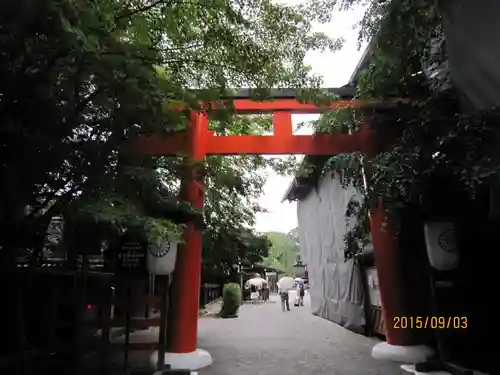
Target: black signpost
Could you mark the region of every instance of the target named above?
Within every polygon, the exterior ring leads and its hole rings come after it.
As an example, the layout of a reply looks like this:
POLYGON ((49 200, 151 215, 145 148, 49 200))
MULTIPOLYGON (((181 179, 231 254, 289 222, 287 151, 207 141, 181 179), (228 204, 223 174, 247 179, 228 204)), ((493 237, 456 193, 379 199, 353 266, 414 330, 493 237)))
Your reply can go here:
POLYGON ((146 277, 147 273, 146 263, 147 245, 147 241, 142 237, 128 231, 122 236, 115 249, 116 274, 123 284, 126 291, 125 302, 125 337, 124 360, 123 365, 126 372, 129 365, 130 337, 130 331, 132 303, 132 286, 133 282, 146 277))
POLYGON ((125 274, 128 276, 145 276, 147 272, 146 269, 146 263, 147 241, 140 237, 125 234, 121 239, 120 243, 117 249, 117 273, 121 274, 125 274))

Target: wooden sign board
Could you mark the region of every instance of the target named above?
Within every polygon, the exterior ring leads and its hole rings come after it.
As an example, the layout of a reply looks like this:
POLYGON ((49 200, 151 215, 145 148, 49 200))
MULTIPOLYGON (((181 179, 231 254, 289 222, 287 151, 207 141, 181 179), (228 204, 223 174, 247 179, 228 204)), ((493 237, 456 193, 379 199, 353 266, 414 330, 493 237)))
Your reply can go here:
POLYGON ((147 274, 146 265, 146 259, 147 243, 144 239, 125 234, 121 239, 116 252, 116 258, 117 272, 120 274, 143 276, 147 274))
POLYGON ((62 239, 64 230, 64 217, 59 216, 52 217, 46 232, 45 242, 45 246, 49 248, 54 249, 58 246, 62 239))

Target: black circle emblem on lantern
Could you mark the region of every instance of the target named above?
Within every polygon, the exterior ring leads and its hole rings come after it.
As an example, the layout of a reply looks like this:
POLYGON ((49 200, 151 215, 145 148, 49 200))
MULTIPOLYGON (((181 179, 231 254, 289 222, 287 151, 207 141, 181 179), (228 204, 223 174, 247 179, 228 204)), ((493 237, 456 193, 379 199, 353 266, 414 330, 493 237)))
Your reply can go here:
POLYGON ((450 253, 455 251, 455 247, 454 234, 453 230, 450 228, 445 230, 440 234, 438 238, 438 242, 441 248, 446 252, 450 253))
POLYGON ((165 239, 158 245, 154 244, 150 244, 149 249, 150 254, 155 257, 158 258, 164 257, 170 250, 171 248, 171 244, 170 240, 165 239))

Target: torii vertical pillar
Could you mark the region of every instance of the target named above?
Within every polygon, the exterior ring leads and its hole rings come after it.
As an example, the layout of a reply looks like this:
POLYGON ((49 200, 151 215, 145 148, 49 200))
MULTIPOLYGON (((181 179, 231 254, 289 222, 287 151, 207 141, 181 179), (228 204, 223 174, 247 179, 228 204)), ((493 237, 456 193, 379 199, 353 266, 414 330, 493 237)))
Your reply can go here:
MULTIPOLYGON (((372 350, 372 356, 376 359, 411 364, 423 362, 434 354, 433 349, 425 345, 421 345, 414 340, 411 330, 396 325, 397 317, 406 317, 410 320, 405 301, 404 272, 400 256, 400 252, 391 223, 387 219, 382 198, 370 208, 370 226, 379 286, 385 330, 386 342, 382 342, 375 345, 372 350)), ((367 146, 367 156, 372 158, 374 145, 367 146)), ((370 171, 363 170, 366 184, 370 182, 370 171)))
POLYGON ((395 323, 398 317, 406 317, 410 320, 405 302, 404 271, 400 260, 398 247, 390 223, 386 223, 385 211, 382 202, 377 202, 370 212, 370 224, 376 265, 382 306, 382 313, 385 325, 386 337, 386 342, 382 342, 375 345, 372 350, 372 356, 376 359, 411 364, 423 362, 434 354, 432 348, 414 341, 411 329, 398 327, 395 323))
MULTIPOLYGON (((212 362, 212 357, 208 352, 202 349, 197 349, 197 338, 202 256, 202 230, 192 221, 186 225, 184 232, 184 242, 178 250, 169 305, 167 328, 167 351, 165 355, 165 364, 170 365, 171 369, 197 370, 209 366, 212 362)), ((181 199, 189 203, 197 210, 202 210, 204 203, 204 193, 203 174, 198 172, 204 160, 206 153, 206 144, 205 140, 208 126, 208 116, 204 113, 191 113, 187 135, 187 169, 181 187, 181 199)), ((154 353, 151 359, 153 363, 157 357, 154 353)))

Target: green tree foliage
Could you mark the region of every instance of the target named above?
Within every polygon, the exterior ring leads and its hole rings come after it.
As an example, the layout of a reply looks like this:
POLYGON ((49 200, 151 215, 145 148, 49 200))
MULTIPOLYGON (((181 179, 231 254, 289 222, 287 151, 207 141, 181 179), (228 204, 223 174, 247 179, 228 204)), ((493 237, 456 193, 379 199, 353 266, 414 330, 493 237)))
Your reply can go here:
POLYGON ((298 227, 295 227, 295 228, 289 231, 288 234, 295 242, 297 244, 299 244, 299 232, 298 227))
POLYGON ((434 146, 426 149, 431 139, 438 140, 441 126, 436 126, 436 118, 442 119, 444 115, 452 120, 456 109, 450 106, 449 95, 437 95, 434 90, 435 83, 424 74, 425 65, 439 66, 447 56, 435 52, 435 47, 442 38, 442 27, 434 4, 426 1, 374 1, 344 0, 340 2, 340 11, 362 4, 366 5, 366 12, 360 23, 359 43, 369 42, 369 65, 360 75, 358 82, 358 96, 363 99, 379 99, 410 98, 414 101, 408 105, 401 105, 390 110, 362 110, 340 109, 326 113, 314 124, 317 132, 346 133, 358 130, 361 124, 370 123, 377 134, 380 154, 374 159, 368 160, 359 153, 334 155, 319 166, 303 166, 310 173, 320 168, 320 176, 329 175, 339 179, 343 187, 352 186, 359 192, 349 202, 346 211, 346 223, 350 229, 345 236, 345 257, 349 258, 361 251, 370 240, 369 235, 368 205, 380 196, 384 199, 389 214, 395 217, 402 208, 415 203, 420 204, 421 195, 427 188, 428 171, 422 170, 423 160, 418 154, 427 153, 425 160, 431 160, 436 150, 434 146), (363 167, 369 174, 368 191, 364 184, 363 167), (387 149, 386 145, 391 142, 398 146, 387 149), (435 128, 432 134, 421 130, 435 128), (418 107, 412 106, 416 101, 420 102, 418 107), (439 105, 442 111, 435 111, 439 105))
POLYGON ((294 273, 294 266, 299 255, 299 246, 295 236, 293 236, 294 232, 292 234, 279 232, 268 232, 264 233, 271 242, 268 256, 264 259, 263 264, 269 267, 273 267, 282 271, 286 274, 292 276, 294 273))
MULTIPOLYGON (((104 224, 114 229, 132 226, 142 227, 150 236, 177 234, 178 230, 164 214, 180 209, 177 194, 181 165, 178 158, 139 160, 124 155, 124 145, 144 133, 168 134, 185 126, 185 113, 172 110, 172 105, 182 103, 188 107, 197 107, 200 100, 218 99, 232 87, 245 86, 255 88, 258 95, 265 95, 265 87, 318 88, 321 81, 301 62, 309 49, 338 49, 339 43, 311 30, 311 21, 325 21, 325 1, 309 1, 299 6, 256 0, 229 0, 191 1, 179 0, 123 1, 53 1, 7 1, 1 14, 0 91, 0 168, 2 204, 0 208, 0 245, 5 253, 12 249, 40 247, 48 220, 55 213, 104 224)), ((213 158, 207 163, 218 175, 215 183, 231 185, 234 189, 259 189, 252 185, 238 186, 243 167, 250 175, 262 162, 255 158, 245 158, 223 161, 213 158), (231 175, 238 164, 234 182, 220 181, 231 175)), ((238 223, 241 216, 247 224, 254 209, 239 211, 225 203, 207 203, 209 226, 214 226, 216 214, 225 224, 238 223)), ((250 128, 250 121, 229 122, 227 115, 219 127, 240 131, 250 128)))
MULTIPOLYGON (((369 122, 377 134, 379 154, 371 160, 363 159, 361 155, 337 155, 326 163, 324 172, 334 172, 347 182, 356 185, 367 199, 361 205, 351 201, 347 216, 366 216, 368 206, 381 198, 396 229, 400 217, 411 210, 416 215, 442 214, 444 209, 449 211, 454 209, 449 203, 458 197, 473 200, 487 192, 489 187, 498 183, 500 155, 498 151, 498 110, 494 108, 472 113, 464 113, 460 94, 454 89, 445 65, 447 58, 443 29, 439 13, 438 2, 405 0, 380 2, 374 1, 344 0, 341 5, 346 8, 363 3, 367 3, 367 11, 361 23, 360 42, 365 42, 371 39, 368 66, 362 73, 358 82, 358 97, 365 99, 383 99, 405 98, 412 100, 389 109, 379 109, 368 111, 335 111, 325 115, 317 128, 332 132, 346 132, 356 129, 360 124, 369 122), (369 174, 368 191, 364 189, 360 172, 362 165, 369 174), (436 193, 444 199, 436 200, 436 193), (426 74, 434 68, 434 74, 426 74)), ((355 226, 346 237, 362 242, 368 231, 355 226)))
POLYGON ((376 111, 371 122, 379 137, 393 140, 394 147, 380 147, 380 154, 368 164, 371 171, 371 187, 368 195, 382 197, 388 206, 389 213, 395 214, 409 207, 418 207, 423 212, 430 208, 432 191, 445 181, 448 189, 453 193, 467 192, 471 198, 477 197, 485 187, 498 180, 498 151, 496 145, 496 126, 498 115, 495 109, 468 114, 462 112, 459 93, 455 91, 444 70, 441 81, 423 73, 430 68, 446 68, 443 64, 447 59, 442 26, 438 6, 432 2, 423 1, 415 2, 402 0, 391 4, 377 4, 373 2, 363 22, 364 29, 361 39, 377 34, 369 67, 363 72, 359 84, 359 96, 367 98, 386 98, 403 97, 413 99, 413 103, 401 106, 391 111, 376 111))

